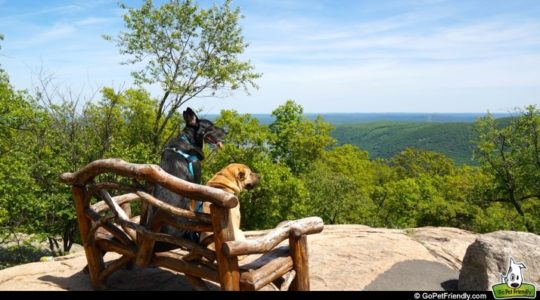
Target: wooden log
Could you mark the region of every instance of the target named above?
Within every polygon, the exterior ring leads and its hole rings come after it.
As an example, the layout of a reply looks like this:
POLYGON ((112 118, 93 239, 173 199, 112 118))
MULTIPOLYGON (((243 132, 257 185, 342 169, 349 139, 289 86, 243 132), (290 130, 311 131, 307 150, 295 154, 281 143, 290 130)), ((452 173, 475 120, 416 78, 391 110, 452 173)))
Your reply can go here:
MULTIPOLYGON (((108 224, 106 223, 101 226, 110 233, 116 238, 124 244, 127 245, 134 245, 133 241, 130 238, 125 231, 124 231, 115 225, 113 224, 108 224)), ((88 216, 92 221, 97 222, 103 217, 89 207, 85 209, 86 216, 88 216)))
POLYGON ((126 256, 122 256, 122 257, 114 261, 108 265, 107 266, 99 275, 100 281, 104 282, 107 280, 110 275, 117 271, 121 268, 125 266, 133 260, 133 257, 126 256))
MULTIPOLYGON (((147 225, 151 232, 158 232, 162 225, 166 224, 188 231, 199 232, 212 231, 211 220, 209 214, 197 213, 175 207, 163 202, 149 194, 144 192, 136 192, 144 201, 161 209, 157 212, 152 221, 154 223, 147 225), (194 221, 182 221, 167 214, 170 213, 191 219, 194 221)), ((148 238, 140 235, 138 236, 140 247, 136 262, 138 266, 143 267, 149 264, 151 259, 150 255, 153 251, 154 244, 157 239, 153 238, 148 238)), ((189 249, 194 249, 193 253, 207 257, 209 259, 215 259, 215 254, 209 250, 194 243, 182 239, 183 246, 189 249)), ((177 239, 174 244, 179 245, 177 239)))
MULTIPOLYGON (((141 204, 141 211, 140 218, 138 223, 143 226, 147 226, 148 210, 148 204, 146 201, 142 201, 141 204)), ((137 239, 137 244, 140 245, 141 245, 143 236, 139 233, 138 232, 137 239)))
POLYGON ((253 254, 264 253, 269 251, 286 239, 289 238, 291 232, 300 235, 318 233, 322 231, 324 227, 324 224, 321 218, 317 217, 311 217, 293 221, 283 222, 277 227, 260 238, 242 241, 234 241, 226 242, 223 246, 224 254, 230 257, 235 256, 253 254))
POLYGON ((216 270, 204 264, 193 262, 187 262, 183 260, 181 255, 171 252, 163 252, 161 253, 156 253, 153 257, 151 263, 154 265, 170 269, 179 272, 193 276, 206 279, 211 281, 218 282, 218 275, 216 270))
POLYGON ((298 236, 298 233, 292 233, 289 242, 289 246, 291 250, 291 254, 293 261, 294 268, 296 275, 291 285, 291 290, 306 291, 310 291, 309 272, 308 252, 307 243, 307 236, 305 235, 298 236))
MULTIPOLYGON (((143 232, 138 232, 138 240, 139 248, 137 254, 136 261, 135 259, 135 264, 140 267, 147 267, 151 263, 152 257, 154 251, 155 239, 151 238, 143 232)), ((149 222, 143 227, 147 228, 152 232, 159 232, 161 228, 160 220, 155 218, 149 222)))
POLYGON ((213 231, 211 223, 209 223, 198 221, 185 221, 175 218, 167 213, 162 212, 158 212, 160 215, 160 219, 162 223, 184 230, 189 231, 196 232, 200 232, 213 231))
POLYGON ((82 205, 83 207, 88 208, 92 199, 93 195, 93 193, 90 193, 86 190, 85 194, 83 198, 82 205))
POLYGON ((99 280, 99 275, 104 268, 103 258, 98 248, 94 245, 90 245, 86 243, 87 238, 91 227, 91 222, 87 217, 85 211, 86 207, 84 206, 85 200, 85 195, 86 191, 84 187, 77 186, 73 186, 72 191, 74 198, 76 212, 81 238, 83 241, 83 245, 88 264, 88 267, 91 283, 94 289, 101 289, 105 288, 104 284, 99 280))
POLYGON ((114 201, 107 191, 103 190, 100 190, 95 193, 98 195, 104 200, 114 214, 119 218, 123 220, 129 220, 129 216, 127 215, 116 201, 114 201))
POLYGON ((124 227, 128 227, 138 232, 144 236, 156 241, 164 242, 179 246, 190 250, 195 253, 202 255, 210 260, 214 260, 216 258, 216 254, 212 250, 205 248, 198 244, 182 238, 177 238, 168 234, 161 233, 157 233, 149 230, 145 227, 130 221, 120 219, 116 221, 124 227))
POLYGON ((149 206, 147 202, 146 201, 142 201, 140 211, 141 209, 140 216, 140 221, 139 223, 144 226, 147 224, 148 214, 148 208, 149 206))
POLYGON ((258 290, 267 285, 281 276, 286 273, 293 269, 293 262, 290 256, 281 256, 273 259, 269 262, 258 269, 251 271, 242 273, 241 282, 243 289, 252 290, 258 290))
POLYGON ((296 275, 296 273, 294 269, 290 271, 287 276, 283 282, 280 287, 280 291, 288 291, 290 286, 296 275))
MULTIPOLYGON (((122 195, 113 197, 112 198, 113 200, 121 206, 125 204, 125 203, 129 203, 136 200, 139 200, 140 198, 141 197, 134 193, 130 193, 122 195)), ((109 207, 105 201, 101 201, 96 203, 91 206, 96 212, 100 213, 104 211, 109 210, 109 207)))
POLYGON ((225 208, 214 205, 211 205, 210 210, 211 210, 212 220, 214 231, 215 246, 217 263, 218 267, 219 280, 222 290, 235 291, 240 290, 238 261, 237 257, 228 257, 222 253, 222 248, 223 244, 234 239, 234 230, 230 210, 225 208))
MULTIPOLYGON (((201 241, 199 241, 199 244, 204 247, 208 247, 211 243, 214 243, 214 236, 212 233, 211 235, 206 237, 201 241)), ((184 260, 188 261, 199 260, 203 257, 198 254, 192 252, 184 256, 184 260)))
POLYGON ((105 216, 95 222, 94 223, 90 229, 87 235, 86 240, 86 244, 93 246, 94 246, 95 239, 96 235, 96 231, 105 224, 111 221, 114 217, 115 216, 105 216))
POLYGON ((128 203, 124 203, 120 205, 121 209, 125 212, 129 219, 131 219, 132 215, 131 205, 128 201, 128 203))
POLYGON ((135 223, 140 224, 140 217, 139 215, 137 216, 132 217, 131 216, 130 221, 135 223))
POLYGON ((114 239, 114 236, 107 231, 103 228, 99 228, 96 233, 95 236, 95 238, 96 240, 103 239, 109 240, 114 239))
MULTIPOLYGON (((112 211, 119 219, 116 223, 121 223, 118 221, 129 221, 129 217, 125 211, 120 207, 118 203, 113 200, 109 193, 104 190, 100 190, 96 192, 107 204, 112 211)), ((131 240, 135 242, 137 239, 137 235, 135 230, 134 230, 130 227, 124 227, 123 225, 123 228, 129 236, 130 236, 131 240)))
POLYGON ((158 184, 174 192, 189 198, 208 202, 223 207, 232 208, 238 205, 238 199, 234 194, 228 193, 220 189, 214 188, 207 186, 191 183, 176 177, 166 172, 156 165, 144 164, 133 164, 117 159, 103 159, 94 161, 74 173, 64 173, 60 175, 60 180, 67 184, 81 186, 87 183, 99 174, 111 172, 116 174, 138 179, 150 181, 158 184))
POLYGON ((125 245, 115 240, 110 240, 98 239, 95 243, 98 248, 106 252, 115 252, 123 255, 126 256, 134 258, 136 257, 136 247, 132 246, 132 247, 125 245))
POLYGON ((142 199, 146 201, 150 204, 154 206, 171 214, 189 219, 194 219, 211 225, 211 217, 206 213, 198 213, 188 210, 179 208, 166 203, 158 199, 147 193, 138 190, 137 195, 142 199))
MULTIPOLYGON (((135 262, 136 265, 140 267, 146 267, 150 265, 154 251, 155 239, 153 239, 141 232, 138 232, 138 240, 139 248, 135 262)), ((144 226, 149 230, 156 233, 160 231, 163 224, 162 220, 162 216, 164 213, 160 210, 158 210, 155 216, 150 220, 147 219, 144 226)), ((148 205, 148 204, 145 200, 141 203, 148 205)))

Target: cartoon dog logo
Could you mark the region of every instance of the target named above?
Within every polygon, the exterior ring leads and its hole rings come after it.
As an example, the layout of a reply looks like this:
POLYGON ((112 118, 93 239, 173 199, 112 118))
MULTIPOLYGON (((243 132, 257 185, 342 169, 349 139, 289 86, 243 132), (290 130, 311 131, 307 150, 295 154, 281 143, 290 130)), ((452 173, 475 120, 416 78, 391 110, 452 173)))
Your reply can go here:
POLYGON ((510 261, 508 270, 506 274, 505 275, 501 274, 500 276, 501 278, 501 283, 506 283, 509 287, 514 289, 518 288, 522 285, 523 277, 522 273, 522 269, 526 269, 526 266, 522 263, 517 263, 512 259, 514 258, 510 258, 510 261))
POLYGON ((508 269, 506 274, 500 274, 501 283, 495 284, 491 287, 495 299, 510 299, 519 298, 536 299, 536 286, 532 283, 524 281, 522 272, 523 269, 527 269, 524 263, 516 261, 510 256, 508 269))

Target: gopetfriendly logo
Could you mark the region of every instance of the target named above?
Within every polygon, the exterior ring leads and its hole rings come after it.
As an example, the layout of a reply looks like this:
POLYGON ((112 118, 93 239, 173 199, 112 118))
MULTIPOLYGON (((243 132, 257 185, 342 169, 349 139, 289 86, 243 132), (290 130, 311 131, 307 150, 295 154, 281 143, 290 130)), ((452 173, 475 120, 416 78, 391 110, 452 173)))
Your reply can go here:
POLYGON ((520 262, 517 264, 511 256, 510 259, 509 266, 506 274, 500 274, 501 283, 492 286, 492 291, 495 299, 527 298, 531 298, 532 299, 536 298, 536 289, 533 284, 524 282, 523 278, 523 274, 522 270, 526 268, 525 264, 520 262))

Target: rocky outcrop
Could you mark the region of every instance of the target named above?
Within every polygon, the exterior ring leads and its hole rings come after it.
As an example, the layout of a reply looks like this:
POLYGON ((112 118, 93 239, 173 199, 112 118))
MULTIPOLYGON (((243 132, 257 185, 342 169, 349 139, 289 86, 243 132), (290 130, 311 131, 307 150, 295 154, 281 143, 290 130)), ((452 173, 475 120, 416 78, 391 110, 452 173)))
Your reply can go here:
MULTIPOLYGON (((412 260, 439 263, 457 271, 455 277, 457 281, 457 272, 461 266, 460 262, 468 245, 474 241, 477 235, 460 229, 427 227, 401 230, 397 229, 372 228, 367 226, 355 225, 337 225, 335 226, 326 226, 322 234, 314 235, 309 237, 310 254, 310 266, 313 271, 311 281, 313 288, 320 290, 363 290, 384 273, 391 270, 396 264, 412 260)), ((403 276, 402 280, 411 284, 404 283, 399 285, 411 290, 418 286, 423 285, 422 280, 426 280, 423 274, 417 274, 418 279, 403 276)), ((430 288, 435 291, 444 288, 438 283, 430 288)), ((385 289, 392 289, 393 282, 385 285, 385 289)))
POLYGON ((461 290, 490 290, 491 286, 495 284, 501 283, 500 274, 506 274, 511 256, 516 262, 523 262, 527 268, 523 270, 523 280, 540 287, 540 236, 526 232, 498 231, 496 232, 480 235, 468 248, 465 255, 460 273, 458 288, 461 290))
POLYGON ((408 229, 409 236, 423 245, 431 254, 437 258, 439 262, 443 263, 456 270, 460 270, 464 254, 469 245, 474 241, 477 236, 478 235, 471 232, 460 229, 447 227, 421 227, 423 228, 408 229))
MULTIPOLYGON (((468 245, 475 240, 476 234, 453 228, 429 227, 402 230, 377 228, 359 225, 327 225, 322 233, 308 236, 310 260, 311 286, 313 290, 348 290, 379 289, 438 290, 447 289, 443 281, 453 280, 457 282, 458 272, 461 267, 461 260, 468 245), (424 269, 439 273, 426 276, 424 269)), ((48 262, 39 262, 18 266, 0 271, 0 290, 92 290, 87 276, 81 271, 87 263, 83 252, 48 262)), ((109 288, 117 290, 190 290, 191 288, 183 276, 170 271, 157 268, 145 268, 147 269, 123 270, 112 275, 108 282, 109 288)), ((265 231, 247 232, 247 237, 263 234, 265 231)), ((118 256, 108 253, 105 258, 108 262, 118 256)))

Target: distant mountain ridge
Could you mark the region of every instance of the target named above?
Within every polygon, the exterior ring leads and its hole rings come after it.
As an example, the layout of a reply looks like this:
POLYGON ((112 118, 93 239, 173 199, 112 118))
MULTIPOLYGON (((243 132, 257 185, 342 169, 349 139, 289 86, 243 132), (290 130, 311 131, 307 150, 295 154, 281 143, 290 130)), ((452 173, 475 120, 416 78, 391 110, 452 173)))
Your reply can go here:
MULTIPOLYGON (((475 137, 474 124, 475 120, 486 115, 485 113, 333 113, 313 114, 309 113, 304 115, 311 120, 320 115, 328 122, 336 126, 331 135, 337 140, 339 145, 352 144, 368 151, 371 159, 382 158, 390 158, 409 147, 440 152, 451 158, 459 165, 465 164, 474 165, 478 163, 472 159, 474 146, 471 142, 475 137)), ((498 126, 506 126, 512 118, 513 114, 507 113, 496 113, 492 116, 497 119, 498 126)), ((270 114, 251 114, 263 124, 269 124, 274 120, 270 114)), ((219 115, 207 115, 206 117, 213 120, 219 115)))
MULTIPOLYGON (((306 113, 305 116, 310 119, 314 120, 317 116, 321 116, 328 122, 335 125, 364 123, 385 121, 404 122, 417 122, 440 123, 449 123, 456 122, 460 123, 464 122, 468 123, 473 122, 478 118, 486 115, 486 113, 306 113)), ((274 119, 271 114, 250 114, 254 117, 258 119, 261 124, 270 124, 274 119)), ((496 118, 503 118, 513 116, 509 113, 495 113, 492 115, 496 118)), ((204 116, 212 121, 219 116, 215 114, 209 114, 204 116)))

